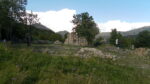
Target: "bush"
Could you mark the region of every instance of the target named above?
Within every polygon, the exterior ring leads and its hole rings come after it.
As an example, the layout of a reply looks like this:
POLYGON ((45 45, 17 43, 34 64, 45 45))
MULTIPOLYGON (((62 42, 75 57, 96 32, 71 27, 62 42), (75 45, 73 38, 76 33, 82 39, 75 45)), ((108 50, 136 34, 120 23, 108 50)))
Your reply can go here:
POLYGON ((137 37, 136 40, 135 44, 137 48, 138 47, 143 47, 150 48, 150 32, 148 31, 142 31, 144 32, 140 32, 137 37))
POLYGON ((104 42, 103 43, 103 39, 104 38, 100 37, 96 39, 93 43, 94 46, 97 47, 103 44, 104 42))

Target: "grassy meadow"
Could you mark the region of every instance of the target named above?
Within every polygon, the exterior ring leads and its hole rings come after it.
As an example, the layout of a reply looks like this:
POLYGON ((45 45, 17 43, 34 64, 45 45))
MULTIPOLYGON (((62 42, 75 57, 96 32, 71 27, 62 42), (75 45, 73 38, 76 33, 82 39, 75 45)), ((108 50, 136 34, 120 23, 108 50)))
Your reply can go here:
POLYGON ((150 67, 143 68, 139 67, 140 65, 138 64, 145 65, 150 65, 149 58, 147 57, 139 57, 128 54, 123 54, 115 52, 105 51, 103 47, 97 48, 106 52, 112 53, 118 56, 118 59, 114 61, 109 59, 103 59, 99 57, 83 58, 74 56, 74 52, 75 52, 80 49, 80 47, 70 46, 65 46, 61 45, 57 46, 51 45, 34 45, 31 47, 24 47, 24 45, 14 46, 4 44, 0 44, 0 84, 150 84, 150 67), (42 53, 39 49, 49 49, 50 53, 46 51, 42 53))

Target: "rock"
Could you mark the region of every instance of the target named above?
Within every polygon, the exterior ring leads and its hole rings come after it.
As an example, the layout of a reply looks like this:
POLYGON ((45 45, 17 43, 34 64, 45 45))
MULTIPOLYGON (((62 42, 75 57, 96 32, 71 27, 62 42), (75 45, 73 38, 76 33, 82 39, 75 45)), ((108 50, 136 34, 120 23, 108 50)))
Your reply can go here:
POLYGON ((105 54, 105 58, 113 59, 117 57, 116 56, 109 53, 107 54, 105 54))
POLYGON ((95 48, 82 48, 77 52, 76 56, 79 56, 85 58, 94 57, 92 56, 97 57, 105 58, 112 59, 113 59, 113 60, 117 57, 113 55, 106 53, 108 54, 104 54, 102 51, 95 48))
POLYGON ((53 44, 60 45, 63 43, 61 42, 57 40, 58 41, 53 42, 55 43, 53 44))
POLYGON ((146 56, 150 54, 150 49, 144 48, 138 48, 134 50, 133 53, 134 54, 138 56, 146 56))

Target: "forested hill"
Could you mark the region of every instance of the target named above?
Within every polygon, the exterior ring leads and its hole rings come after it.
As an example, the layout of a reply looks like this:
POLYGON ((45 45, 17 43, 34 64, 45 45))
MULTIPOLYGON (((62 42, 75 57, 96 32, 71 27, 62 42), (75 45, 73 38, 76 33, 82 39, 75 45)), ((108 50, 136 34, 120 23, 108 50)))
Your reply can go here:
POLYGON ((40 24, 35 23, 37 24, 33 24, 34 27, 40 29, 45 30, 49 30, 53 31, 51 29, 39 23, 40 24))
POLYGON ((126 36, 132 35, 136 35, 143 31, 150 31, 150 26, 146 26, 141 28, 131 30, 126 32, 122 32, 123 35, 126 36))
MULTIPOLYGON (((3 29, 4 32, 1 34, 1 38, 0 40, 4 40, 4 39, 8 41, 11 40, 14 42, 26 42, 28 32, 27 34, 27 32, 30 27, 30 26, 26 26, 20 23, 15 23, 17 24, 14 24, 12 32, 12 34, 10 37, 10 29, 3 29), (12 39, 9 39, 10 38, 12 39)), ((61 35, 60 35, 56 33, 50 29, 46 27, 41 24, 35 24, 31 26, 31 31, 29 32, 31 32, 32 40, 48 40, 53 42, 57 40, 62 40, 62 39, 61 35)))
MULTIPOLYGON (((146 26, 144 27, 143 27, 131 30, 130 31, 122 32, 120 33, 124 36, 135 36, 139 34, 140 32, 148 30, 146 31, 150 31, 150 26, 146 26)), ((98 36, 102 36, 104 38, 108 39, 110 36, 110 32, 103 32, 98 36)))
POLYGON ((48 28, 45 26, 41 24, 35 24, 33 25, 32 26, 32 32, 33 40, 48 40, 53 42, 57 40, 63 41, 62 40, 62 39, 61 35, 58 34, 53 31, 49 28, 48 28))
POLYGON ((56 33, 60 35, 64 38, 69 32, 67 31, 60 31, 56 33))

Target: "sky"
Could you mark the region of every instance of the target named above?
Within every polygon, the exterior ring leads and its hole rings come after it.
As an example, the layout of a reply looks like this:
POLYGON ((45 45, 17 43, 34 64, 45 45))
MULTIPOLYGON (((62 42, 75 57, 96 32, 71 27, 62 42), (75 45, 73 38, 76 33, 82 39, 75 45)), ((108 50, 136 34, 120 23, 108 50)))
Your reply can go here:
POLYGON ((39 18, 40 18, 40 22, 44 25, 48 27, 56 32, 65 30, 70 31, 74 25, 70 21, 74 18, 72 17, 74 14, 78 14, 84 12, 88 12, 94 19, 100 29, 101 32, 110 32, 112 29, 117 28, 119 32, 120 31, 126 31, 141 27, 146 26, 150 26, 150 4, 149 6, 150 0, 28 0, 27 10, 31 10, 35 12, 34 13, 38 14, 39 18))

